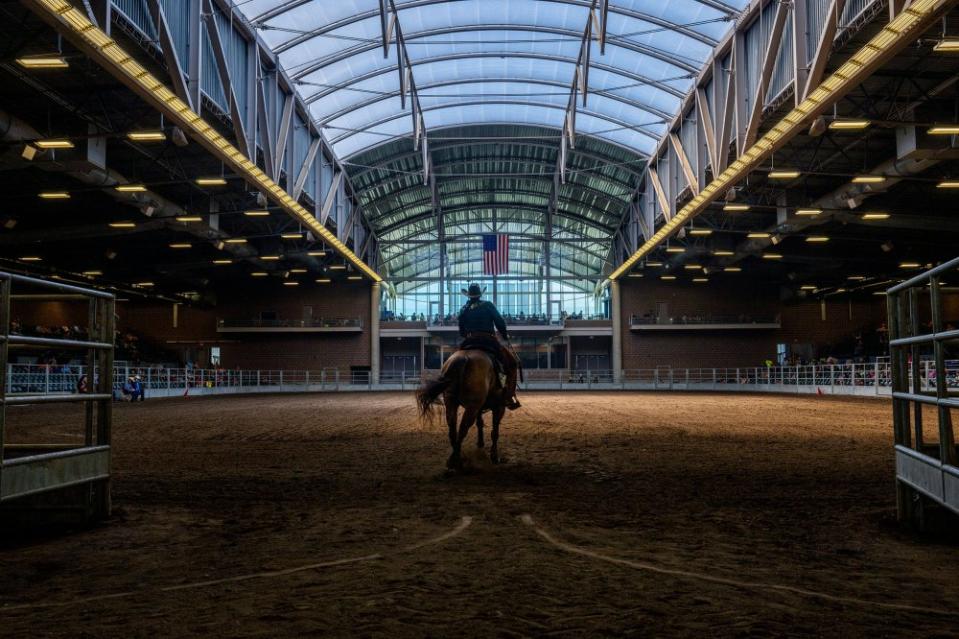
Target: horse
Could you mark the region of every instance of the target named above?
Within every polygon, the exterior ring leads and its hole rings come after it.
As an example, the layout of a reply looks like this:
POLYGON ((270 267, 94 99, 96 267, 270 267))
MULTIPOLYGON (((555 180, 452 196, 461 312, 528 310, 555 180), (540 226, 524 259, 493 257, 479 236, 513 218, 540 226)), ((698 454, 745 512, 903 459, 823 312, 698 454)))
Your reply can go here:
POLYGON ((482 412, 489 410, 492 414, 492 423, 490 457, 492 463, 497 464, 501 462, 498 451, 499 427, 506 410, 505 390, 497 381, 497 369, 490 354, 482 350, 458 350, 445 363, 438 378, 425 381, 415 394, 422 418, 428 420, 432 417, 432 406, 439 403, 439 399, 442 394, 452 451, 446 466, 452 470, 462 470, 463 465, 461 453, 462 444, 475 421, 477 425, 477 448, 484 448, 482 412), (464 408, 458 430, 457 419, 460 407, 464 408))

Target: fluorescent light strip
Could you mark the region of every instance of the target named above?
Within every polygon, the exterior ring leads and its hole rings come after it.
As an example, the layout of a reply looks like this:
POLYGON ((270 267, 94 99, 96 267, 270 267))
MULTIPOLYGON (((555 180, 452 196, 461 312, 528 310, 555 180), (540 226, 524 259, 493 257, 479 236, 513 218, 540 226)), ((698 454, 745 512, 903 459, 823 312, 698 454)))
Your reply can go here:
POLYGON ((69 64, 65 58, 61 56, 35 56, 33 57, 24 57, 16 59, 16 63, 21 66, 28 69, 60 69, 69 67, 69 64))
POLYGON ((689 235, 694 236, 709 236, 714 232, 710 229, 703 229, 689 229, 689 235))
POLYGON ((800 171, 796 170, 772 170, 766 175, 770 179, 792 179, 797 178, 801 175, 800 171))
MULTIPOLYGON (((288 213, 375 282, 382 281, 382 277, 359 257, 275 182, 200 116, 104 32, 91 22, 84 12, 64 0, 32 0, 30 4, 45 12, 47 17, 76 36, 77 44, 89 55, 120 80, 134 86, 142 97, 193 136, 197 141, 222 159, 240 176, 256 185, 263 193, 268 195, 288 213)), ((916 0, 921 5, 930 0, 916 0)))
POLYGON ((891 214, 885 213, 881 213, 875 212, 873 213, 866 213, 861 216, 861 219, 866 221, 875 220, 884 220, 889 218, 891 214))
POLYGON ((20 260, 26 262, 37 262, 42 261, 42 258, 38 256, 24 256, 20 258, 20 260))
POLYGON ((51 149, 70 149, 74 148, 74 144, 70 140, 64 139, 47 139, 34 142, 34 145, 42 149, 48 150, 51 149))
POLYGON ((937 188, 946 189, 954 189, 959 188, 959 180, 944 180, 937 184, 937 188))
POLYGON ((113 222, 109 223, 109 227, 117 229, 134 228, 136 227, 136 223, 132 222, 113 222))
POLYGON ((158 142, 166 140, 166 134, 162 131, 136 131, 127 133, 128 140, 142 142, 158 142))
POLYGON ((742 212, 750 210, 750 206, 747 204, 738 204, 728 203, 723 206, 723 210, 729 212, 742 212))
POLYGON ((247 210, 249 211, 244 211, 244 215, 248 217, 266 217, 270 215, 270 212, 266 210, 247 210))
POLYGON ((871 125, 871 121, 862 119, 840 119, 832 121, 829 125, 829 129, 834 130, 861 130, 867 128, 871 125))
POLYGON ((182 223, 199 222, 203 221, 201 216, 176 216, 175 220, 182 223))
POLYGON ((870 41, 852 55, 802 101, 760 138, 744 153, 708 184, 608 277, 613 280, 628 272, 632 266, 682 227, 751 171, 758 167, 766 158, 800 132, 805 130, 810 120, 826 111, 841 91, 857 86, 877 68, 888 55, 915 41, 921 33, 931 25, 939 10, 945 6, 944 0, 916 0, 882 28, 870 41))
POLYGON ((125 185, 118 185, 114 187, 116 191, 120 192, 129 193, 145 192, 147 190, 145 186, 141 184, 129 184, 125 185))
POLYGON ((200 186, 222 186, 227 184, 226 179, 221 177, 202 177, 196 179, 195 183, 200 186))
POLYGON ((805 241, 808 243, 824 243, 830 241, 830 238, 826 236, 808 236, 805 241))
POLYGON ((822 209, 806 208, 796 209, 795 215, 800 216, 804 216, 811 217, 820 215, 822 213, 822 209))
POLYGON ((931 135, 959 135, 959 125, 937 125, 928 129, 927 133, 931 135))
POLYGON ((858 175, 852 178, 851 182, 857 184, 870 184, 881 183, 886 180, 885 176, 873 175, 858 175))
POLYGON ((53 200, 57 200, 70 199, 71 196, 69 192, 63 191, 53 191, 49 192, 42 192, 38 194, 41 199, 53 200))

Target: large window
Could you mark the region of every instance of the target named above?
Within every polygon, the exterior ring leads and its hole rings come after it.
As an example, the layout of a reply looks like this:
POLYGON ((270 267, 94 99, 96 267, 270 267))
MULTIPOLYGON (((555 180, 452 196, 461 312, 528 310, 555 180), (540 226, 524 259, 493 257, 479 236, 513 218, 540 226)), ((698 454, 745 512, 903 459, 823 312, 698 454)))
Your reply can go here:
POLYGON ((584 318, 608 317, 608 288, 598 295, 594 294, 592 283, 587 281, 577 282, 537 279, 523 280, 493 280, 489 278, 473 280, 446 280, 443 291, 439 281, 425 282, 402 282, 398 284, 395 299, 386 291, 381 305, 385 316, 398 319, 423 318, 433 321, 437 319, 453 318, 466 300, 462 292, 473 281, 485 288, 484 298, 494 302, 505 317, 516 320, 532 316, 544 316, 553 320, 572 316, 584 318))

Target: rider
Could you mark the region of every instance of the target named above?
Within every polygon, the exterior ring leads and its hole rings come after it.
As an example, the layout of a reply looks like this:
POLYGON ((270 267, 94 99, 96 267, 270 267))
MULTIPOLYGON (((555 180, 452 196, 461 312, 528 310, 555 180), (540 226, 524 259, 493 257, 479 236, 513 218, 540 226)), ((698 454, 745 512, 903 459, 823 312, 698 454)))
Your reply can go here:
POLYGON ((509 341, 506 324, 494 303, 480 299, 484 291, 478 284, 474 283, 461 291, 470 299, 459 312, 459 333, 464 339, 459 348, 480 348, 495 356, 502 365, 506 375, 506 383, 505 388, 507 396, 506 407, 511 410, 519 408, 520 404, 516 397, 516 390, 518 363, 514 354, 497 340, 495 332, 498 332, 507 343, 509 341))

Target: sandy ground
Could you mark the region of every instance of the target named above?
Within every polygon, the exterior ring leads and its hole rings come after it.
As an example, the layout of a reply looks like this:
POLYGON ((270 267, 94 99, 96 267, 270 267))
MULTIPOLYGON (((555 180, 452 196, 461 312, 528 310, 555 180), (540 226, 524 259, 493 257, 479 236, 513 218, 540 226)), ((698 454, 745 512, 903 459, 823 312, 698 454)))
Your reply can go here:
MULTIPOLYGON (((886 401, 712 394, 526 393, 524 409, 507 416, 500 444, 508 463, 492 467, 474 450, 472 473, 448 477, 443 472, 448 449, 444 427, 418 424, 409 393, 187 398, 115 407, 115 517, 99 528, 0 541, 0 637, 348 636, 352 637, 803 636, 959 637, 959 541, 902 531, 895 525, 890 410, 886 401)), ((63 437, 65 409, 9 408, 10 439, 63 437)))

